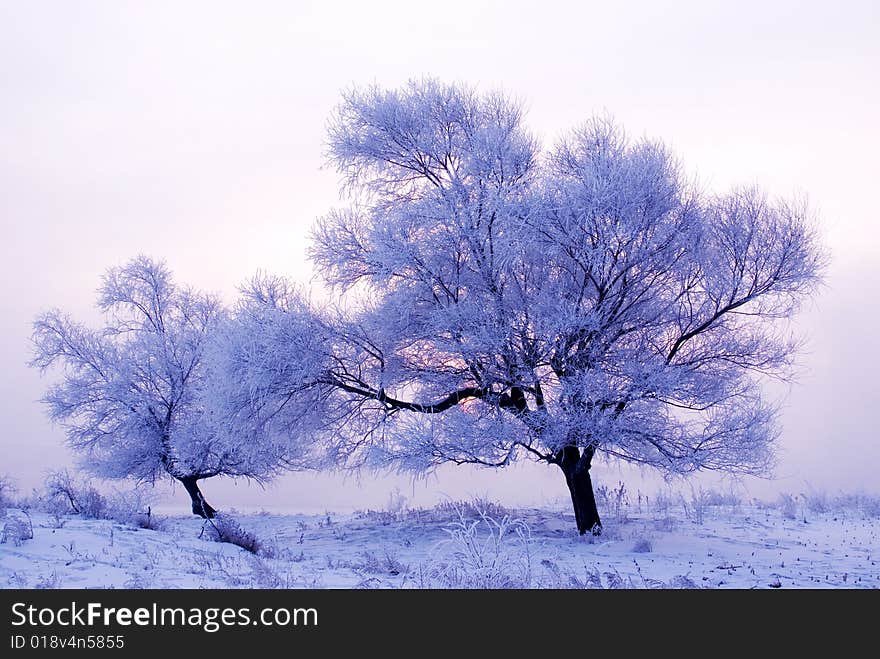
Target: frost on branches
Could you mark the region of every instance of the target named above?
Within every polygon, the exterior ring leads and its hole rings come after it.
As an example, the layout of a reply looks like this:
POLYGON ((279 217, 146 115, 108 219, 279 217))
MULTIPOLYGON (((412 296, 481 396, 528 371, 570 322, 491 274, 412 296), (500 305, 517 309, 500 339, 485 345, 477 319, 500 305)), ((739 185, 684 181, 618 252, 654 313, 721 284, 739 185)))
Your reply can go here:
POLYGON ((328 148, 353 202, 317 222, 311 254, 320 273, 341 293, 339 309, 315 309, 282 280, 256 280, 237 315, 238 331, 226 344, 227 382, 248 383, 237 407, 240 418, 322 441, 327 458, 338 465, 425 471, 447 462, 502 467, 523 456, 559 467, 570 491, 579 532, 602 532, 589 472, 595 458, 620 459, 682 475, 699 469, 761 473, 771 465, 777 412, 761 391, 763 377, 789 377, 796 346, 785 322, 817 284, 824 258, 804 205, 769 199, 757 189, 736 189, 718 197, 704 194, 686 181, 675 158, 659 141, 629 139, 610 119, 589 120, 545 153, 524 126, 521 108, 502 94, 480 95, 464 87, 423 79, 391 92, 375 87, 347 92, 330 124, 328 148))
POLYGON ((52 419, 64 424, 70 446, 83 455, 85 467, 97 475, 110 478, 130 477, 150 481, 166 475, 180 482, 191 497, 193 514, 212 518, 216 511, 205 501, 197 482, 219 475, 267 478, 283 464, 285 443, 257 443, 231 433, 207 396, 206 350, 226 313, 217 298, 175 285, 166 265, 140 256, 124 266, 107 270, 99 290, 98 307, 105 313, 106 323, 100 330, 89 329, 56 310, 41 314, 34 324, 35 356, 30 364, 44 371, 57 364, 63 368, 63 378, 50 387, 43 400, 52 419))

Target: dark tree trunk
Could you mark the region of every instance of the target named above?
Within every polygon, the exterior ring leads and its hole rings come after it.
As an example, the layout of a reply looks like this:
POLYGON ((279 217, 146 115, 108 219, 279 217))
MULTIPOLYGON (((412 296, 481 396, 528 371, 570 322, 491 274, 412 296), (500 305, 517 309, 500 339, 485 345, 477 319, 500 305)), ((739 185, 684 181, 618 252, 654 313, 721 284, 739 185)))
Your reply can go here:
POLYGON ((565 476, 572 500, 578 531, 583 536, 588 530, 595 536, 601 535, 602 529, 589 472, 594 451, 590 449, 585 449, 582 455, 578 448, 573 446, 567 446, 557 455, 558 463, 565 476))
POLYGON ((180 477, 178 479, 191 497, 193 514, 207 519, 215 517, 216 511, 208 504, 199 488, 197 483, 199 479, 192 476, 180 477))

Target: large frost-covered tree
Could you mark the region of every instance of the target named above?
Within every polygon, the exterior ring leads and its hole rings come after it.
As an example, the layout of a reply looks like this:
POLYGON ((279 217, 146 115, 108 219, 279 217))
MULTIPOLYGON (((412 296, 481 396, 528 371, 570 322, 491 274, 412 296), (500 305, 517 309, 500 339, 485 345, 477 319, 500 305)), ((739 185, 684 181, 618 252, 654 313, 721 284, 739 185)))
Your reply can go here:
POLYGON ((591 119, 545 153, 524 126, 521 107, 502 94, 481 95, 462 86, 421 79, 395 91, 374 87, 347 92, 329 126, 329 154, 353 200, 350 207, 333 211, 316 224, 312 256, 319 272, 342 294, 340 311, 314 309, 278 280, 256 281, 241 311, 239 339, 228 343, 228 383, 248 383, 238 410, 292 434, 323 439, 330 458, 340 464, 426 471, 444 463, 504 466, 523 456, 559 467, 569 488, 579 532, 602 532, 589 471, 596 458, 620 459, 682 475, 700 469, 758 473, 768 470, 777 433, 776 411, 761 389, 765 376, 788 377, 797 345, 785 322, 816 285, 824 258, 804 205, 769 199, 757 189, 737 189, 717 197, 703 193, 685 179, 678 161, 659 141, 629 139, 610 118, 591 119))
POLYGON ((98 306, 106 315, 106 324, 99 330, 87 328, 56 309, 40 315, 34 324, 35 355, 30 365, 45 370, 58 363, 63 369, 63 377, 49 389, 43 400, 52 419, 63 423, 70 446, 82 455, 84 466, 98 476, 153 481, 166 475, 180 482, 191 497, 193 514, 209 518, 217 512, 206 501, 197 482, 220 475, 261 479, 271 476, 285 461, 285 442, 234 434, 207 402, 212 400, 205 361, 206 350, 226 313, 218 298, 176 285, 166 264, 141 256, 123 266, 107 270, 99 290, 98 306))

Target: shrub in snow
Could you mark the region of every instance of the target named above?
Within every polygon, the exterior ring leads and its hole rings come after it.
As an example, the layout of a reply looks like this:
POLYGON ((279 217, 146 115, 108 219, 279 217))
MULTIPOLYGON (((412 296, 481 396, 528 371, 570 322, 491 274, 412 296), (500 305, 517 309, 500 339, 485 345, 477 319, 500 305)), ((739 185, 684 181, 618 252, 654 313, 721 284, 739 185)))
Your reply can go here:
POLYGON ((639 538, 635 543, 632 549, 633 552, 638 553, 650 553, 652 550, 652 545, 651 541, 645 538, 639 538))
POLYGON ((576 573, 569 568, 560 565, 550 559, 541 559, 541 566, 545 569, 545 574, 538 577, 535 586, 539 588, 568 589, 603 589, 602 576, 596 567, 590 569, 585 565, 583 569, 583 575, 576 573))
POLYGON ((235 519, 225 514, 218 513, 215 518, 207 520, 204 525, 202 536, 212 541, 233 544, 242 548, 251 553, 256 554, 260 553, 262 549, 262 543, 254 534, 243 529, 235 519))
POLYGON ((250 581, 247 586, 251 588, 272 589, 289 589, 295 587, 295 580, 289 572, 281 573, 272 567, 265 558, 272 558, 264 555, 264 558, 258 556, 250 557, 250 566, 251 570, 250 581))
POLYGON ((133 572, 128 580, 123 583, 123 588, 133 590, 148 589, 154 587, 152 576, 146 573, 138 571, 139 572, 133 572))
POLYGON ((12 506, 12 502, 11 498, 16 489, 10 477, 5 475, 0 475, 0 517, 4 517, 7 508, 12 506))
POLYGON ((671 589, 697 589, 701 587, 686 575, 676 575, 663 587, 671 589))
POLYGON ((162 520, 153 515, 149 504, 149 500, 143 488, 135 488, 129 491, 116 491, 108 495, 101 494, 88 480, 79 481, 66 470, 49 473, 46 481, 42 507, 51 514, 58 516, 65 513, 75 513, 89 519, 103 519, 136 526, 140 528, 158 530, 162 525, 162 520))
POLYGON ((107 501, 103 495, 94 488, 89 486, 80 492, 78 501, 79 513, 84 517, 92 519, 100 519, 105 518, 108 511, 107 501))
POLYGON ((618 522, 624 521, 626 517, 624 510, 629 503, 628 494, 624 483, 620 480, 615 488, 604 485, 597 486, 595 489, 595 495, 597 502, 600 506, 612 509, 614 514, 614 519, 618 522))
POLYGON ((469 500, 454 501, 450 500, 440 502, 433 509, 440 514, 442 518, 450 517, 454 520, 460 521, 462 517, 469 518, 479 518, 485 515, 491 518, 500 519, 510 516, 509 510, 501 504, 482 497, 475 497, 469 500))
POLYGON ((28 587, 28 583, 27 578, 23 573, 16 572, 12 572, 7 580, 8 586, 12 588, 23 589, 28 587))
POLYGON ((531 536, 529 527, 524 521, 505 516, 499 520, 484 513, 476 519, 469 519, 461 513, 458 521, 443 529, 449 537, 437 546, 447 551, 447 560, 439 561, 432 575, 441 587, 489 589, 528 588, 533 586, 531 558, 531 536))
POLYGON ((787 493, 781 493, 778 500, 778 508, 785 519, 797 519, 797 502, 795 497, 787 493))
POLYGON ((706 512, 712 501, 712 495, 701 487, 697 490, 692 489, 690 501, 686 500, 684 496, 681 496, 681 503, 686 516, 695 523, 700 524, 704 522, 706 512))
POLYGON ((866 515, 864 516, 875 518, 880 518, 880 497, 876 496, 862 495, 858 495, 858 509, 866 515))
POLYGON ((395 487, 390 493, 388 502, 385 509, 390 513, 396 515, 405 511, 407 502, 407 497, 402 494, 399 488, 395 487))
POLYGON ((630 589, 637 588, 631 577, 625 578, 615 569, 614 571, 607 571, 603 573, 606 585, 606 589, 630 589))
POLYGON ((567 589, 638 589, 642 588, 659 589, 697 589, 701 587, 686 575, 676 575, 668 581, 646 578, 638 568, 638 580, 631 576, 624 576, 615 570, 602 572, 595 566, 591 568, 584 566, 582 574, 578 574, 567 568, 562 567, 552 561, 546 559, 541 561, 541 565, 546 569, 547 576, 538 580, 537 587, 544 588, 567 589))
POLYGON ((733 509, 738 509, 742 502, 741 497, 733 491, 729 491, 724 493, 713 490, 701 490, 705 497, 706 505, 719 507, 725 505, 729 506, 733 509))
POLYGON ((828 512, 830 508, 827 495, 823 492, 817 491, 811 489, 806 493, 802 493, 801 496, 803 499, 807 508, 811 513, 820 514, 828 512))
POLYGON ((382 574, 392 576, 398 576, 399 574, 408 572, 408 566, 404 565, 398 559, 395 551, 385 548, 381 557, 370 551, 365 551, 361 552, 361 560, 351 566, 361 572, 372 574, 382 574))
POLYGON ((56 571, 53 570, 53 572, 47 575, 41 575, 38 579, 34 586, 35 589, 57 589, 61 588, 61 580, 56 571))
POLYGON ((675 498, 671 490, 660 490, 655 493, 652 505, 656 516, 664 519, 670 517, 670 510, 675 506, 675 498))
POLYGON ((65 469, 57 471, 49 472, 45 482, 45 499, 56 504, 66 504, 68 511, 73 513, 95 518, 104 506, 103 497, 87 482, 79 482, 65 469))
POLYGON ((876 518, 880 517, 880 496, 871 495, 857 492, 855 493, 839 494, 832 499, 829 505, 831 509, 842 512, 851 511, 861 512, 866 518, 876 518))
POLYGON ((23 517, 10 515, 6 517, 0 538, 0 543, 8 543, 17 547, 22 545, 27 540, 33 539, 33 526, 26 512, 23 517))
POLYGON ((104 518, 119 522, 123 524, 133 525, 143 529, 162 530, 165 520, 153 514, 146 492, 140 487, 129 491, 115 492, 107 497, 104 518))

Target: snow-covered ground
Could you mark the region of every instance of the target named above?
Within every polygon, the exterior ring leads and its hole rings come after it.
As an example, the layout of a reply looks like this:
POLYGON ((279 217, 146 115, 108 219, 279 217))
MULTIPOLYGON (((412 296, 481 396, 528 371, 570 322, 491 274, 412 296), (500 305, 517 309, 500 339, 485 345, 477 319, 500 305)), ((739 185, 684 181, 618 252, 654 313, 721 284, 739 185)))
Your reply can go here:
MULTIPOLYGON (((824 512, 810 511, 805 503, 790 499, 782 504, 669 502, 605 509, 605 533, 599 538, 577 536, 572 513, 563 508, 505 510, 495 505, 482 506, 483 517, 475 504, 447 504, 426 510, 369 511, 343 515, 332 513, 317 515, 235 514, 237 522, 260 541, 262 548, 255 555, 233 544, 209 541, 201 519, 183 516, 166 518, 158 531, 112 521, 29 512, 34 538, 20 540, 10 527, 0 548, 0 588, 304 588, 569 587, 880 588, 880 515, 852 498, 852 505, 828 507, 824 512)), ((18 519, 28 522, 22 511, 11 507, 0 521, 0 529, 18 519)))

